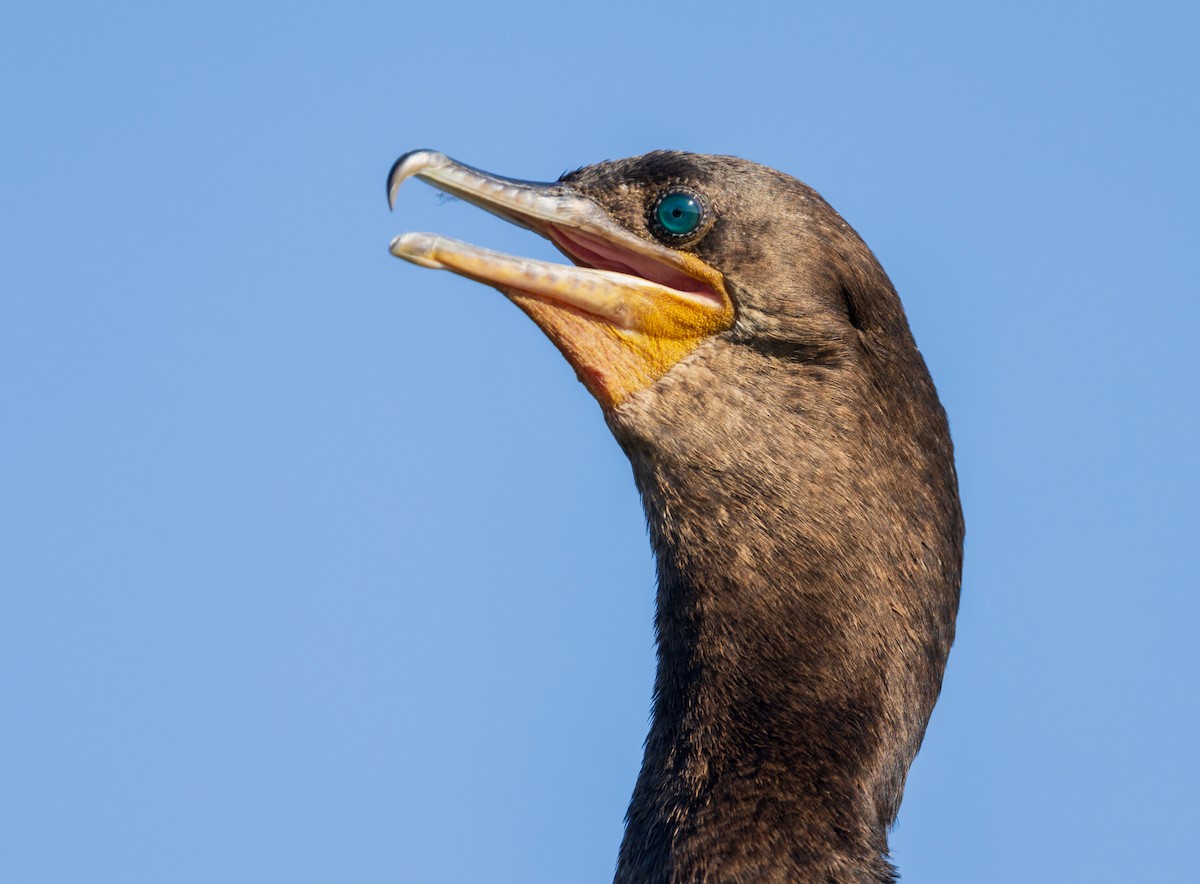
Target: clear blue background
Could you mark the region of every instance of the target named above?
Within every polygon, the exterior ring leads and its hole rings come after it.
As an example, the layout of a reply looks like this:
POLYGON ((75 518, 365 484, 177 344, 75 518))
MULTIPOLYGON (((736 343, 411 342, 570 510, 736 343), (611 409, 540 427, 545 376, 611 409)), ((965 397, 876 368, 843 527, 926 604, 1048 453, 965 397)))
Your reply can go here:
POLYGON ((581 164, 667 147, 742 155, 793 173, 818 188, 867 239, 895 280, 952 420, 969 531, 959 642, 893 838, 895 860, 912 883, 1194 880, 1198 774, 1197 386, 1200 25, 1194 4, 646 4, 161 4, 13 4, 0 26, 0 875, 11 882, 604 882, 610 877, 645 730, 652 675, 653 565, 630 472, 593 402, 539 331, 495 291, 391 259, 387 242, 402 230, 435 230, 512 252, 550 257, 546 243, 413 182, 389 215, 382 184, 396 155, 425 145, 504 174, 545 180, 581 164))

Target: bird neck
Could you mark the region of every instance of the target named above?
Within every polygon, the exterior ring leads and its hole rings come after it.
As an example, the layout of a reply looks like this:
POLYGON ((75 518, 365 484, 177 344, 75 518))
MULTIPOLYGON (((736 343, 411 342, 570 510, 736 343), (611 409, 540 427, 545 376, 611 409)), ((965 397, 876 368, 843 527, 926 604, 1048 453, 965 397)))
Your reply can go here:
POLYGON ((642 497, 658 566, 657 629, 658 656, 653 719, 618 861, 617 881, 673 884, 706 880, 890 882, 886 833, 898 812, 904 781, 935 703, 953 634, 961 564, 962 527, 948 429, 919 355, 889 363, 906 397, 875 396, 884 383, 871 366, 842 368, 833 380, 803 366, 784 380, 729 349, 689 364, 608 419, 629 459, 642 497), (739 377, 742 401, 720 402, 718 377, 739 377))
MULTIPOLYGON (((641 772, 631 803, 617 877, 618 882, 684 882, 708 880, 883 882, 895 880, 886 857, 886 811, 876 804, 873 778, 880 766, 879 712, 881 701, 860 679, 829 672, 823 661, 797 659, 797 649, 782 657, 771 637, 780 628, 760 611, 743 612, 732 627, 719 597, 729 589, 686 578, 670 567, 660 569, 658 666, 653 719, 641 772)), ((839 652, 824 641, 824 653, 836 656, 839 652)), ((798 653, 820 651, 815 641, 798 653)))
POLYGON ((937 696, 953 630, 961 524, 952 512, 927 517, 937 495, 922 489, 927 475, 954 477, 935 444, 931 461, 890 455, 787 467, 754 447, 775 444, 770 437, 738 439, 731 449, 746 452, 741 468, 699 469, 701 439, 683 440, 674 451, 647 451, 636 436, 622 434, 642 494, 658 565, 657 631, 658 655, 653 720, 618 862, 617 882, 686 882, 706 880, 885 882, 894 880, 885 835, 897 812, 906 776, 937 696), (861 488, 906 487, 912 500, 900 507, 895 495, 861 492, 861 488), (944 523, 958 526, 947 533, 928 526, 944 523))

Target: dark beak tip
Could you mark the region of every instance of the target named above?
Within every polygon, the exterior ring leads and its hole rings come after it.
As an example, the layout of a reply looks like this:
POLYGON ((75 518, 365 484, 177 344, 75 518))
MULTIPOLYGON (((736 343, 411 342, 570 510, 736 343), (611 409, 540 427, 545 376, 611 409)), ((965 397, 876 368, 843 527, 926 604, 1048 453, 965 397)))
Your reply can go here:
POLYGON ((390 169, 385 183, 387 200, 390 211, 394 211, 397 190, 393 185, 397 172, 409 153, 405 153, 394 162, 390 169))
POLYGON ((389 208, 394 211, 397 189, 398 191, 397 178, 401 167, 413 156, 419 154, 435 155, 444 158, 439 152, 424 148, 406 151, 394 162, 388 174, 386 183, 389 208))

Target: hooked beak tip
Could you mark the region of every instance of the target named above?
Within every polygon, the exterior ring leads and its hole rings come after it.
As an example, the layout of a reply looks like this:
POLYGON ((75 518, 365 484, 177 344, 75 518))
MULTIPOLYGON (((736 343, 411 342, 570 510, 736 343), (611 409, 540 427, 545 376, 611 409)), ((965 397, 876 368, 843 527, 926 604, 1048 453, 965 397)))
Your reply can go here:
POLYGON ((427 149, 418 149, 404 154, 397 159, 389 172, 387 180, 387 195, 390 210, 394 210, 397 195, 400 185, 408 178, 434 167, 444 165, 450 162, 449 158, 440 152, 427 149))

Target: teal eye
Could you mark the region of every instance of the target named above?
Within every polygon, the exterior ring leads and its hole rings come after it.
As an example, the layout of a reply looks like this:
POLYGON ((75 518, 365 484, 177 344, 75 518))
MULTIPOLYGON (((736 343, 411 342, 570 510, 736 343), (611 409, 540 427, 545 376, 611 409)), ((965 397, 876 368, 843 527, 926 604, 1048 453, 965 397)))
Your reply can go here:
POLYGON ((689 190, 681 189, 673 189, 665 192, 655 202, 652 212, 652 225, 663 239, 674 241, 687 238, 698 231, 705 220, 706 208, 699 195, 689 190))

